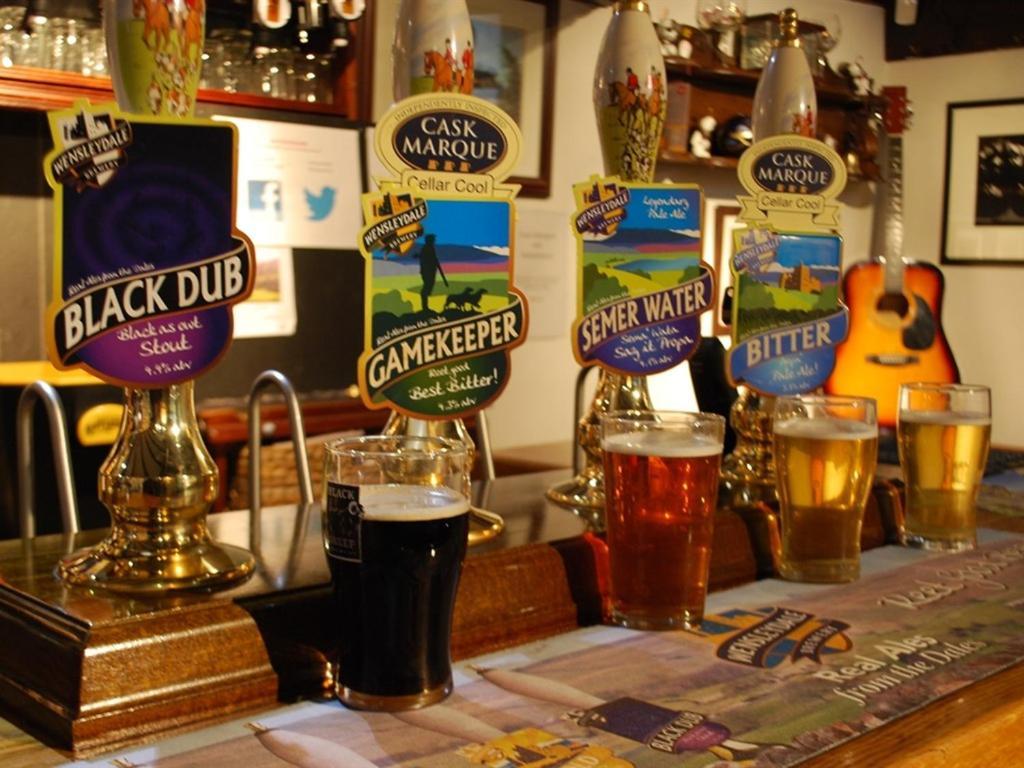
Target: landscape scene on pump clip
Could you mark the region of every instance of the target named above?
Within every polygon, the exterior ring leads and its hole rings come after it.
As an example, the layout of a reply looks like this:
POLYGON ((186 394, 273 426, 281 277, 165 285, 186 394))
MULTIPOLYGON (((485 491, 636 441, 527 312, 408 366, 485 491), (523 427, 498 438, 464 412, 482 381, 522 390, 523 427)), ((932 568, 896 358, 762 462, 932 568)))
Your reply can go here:
POLYGON ((400 333, 430 325, 452 321, 508 307, 511 204, 506 201, 429 200, 427 217, 421 223, 423 232, 406 252, 398 255, 383 249, 373 251, 372 271, 372 335, 375 346, 400 333))
POLYGON ((739 338, 770 329, 807 322, 834 314, 838 305, 838 284, 840 277, 841 239, 835 236, 789 235, 776 235, 765 230, 748 230, 735 233, 737 252, 756 244, 751 241, 759 233, 778 239, 774 258, 769 262, 762 261, 759 269, 744 269, 738 272, 738 289, 745 298, 737 311, 736 325, 739 338))
MULTIPOLYGON (((621 220, 607 226, 604 233, 583 233, 582 293, 584 315, 622 298, 658 292, 700 277, 701 246, 699 224, 699 197, 695 191, 672 189, 656 195, 645 189, 636 189, 623 207, 621 220), (678 213, 683 216, 668 223, 659 218, 662 212, 667 216, 678 213), (660 198, 656 204, 651 197, 660 198), (684 205, 670 205, 681 201, 684 205)), ((595 183, 594 192, 586 197, 585 203, 598 203, 609 193, 595 183)))

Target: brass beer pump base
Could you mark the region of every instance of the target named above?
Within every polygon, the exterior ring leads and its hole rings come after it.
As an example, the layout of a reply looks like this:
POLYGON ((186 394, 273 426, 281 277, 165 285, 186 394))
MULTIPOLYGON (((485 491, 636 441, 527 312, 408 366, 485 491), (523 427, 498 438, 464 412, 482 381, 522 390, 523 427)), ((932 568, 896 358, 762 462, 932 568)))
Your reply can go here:
POLYGON ((777 494, 772 439, 774 398, 757 393, 742 386, 741 391, 731 410, 730 423, 738 436, 734 451, 723 459, 718 508, 733 511, 744 521, 752 545, 759 579, 776 575, 781 549, 781 535, 777 510, 777 494))
MULTIPOLYGON (((459 419, 430 420, 415 418, 393 411, 381 433, 385 435, 402 435, 422 437, 440 437, 458 441, 466 445, 469 456, 469 467, 474 466, 477 456, 476 446, 463 420, 459 419)), ((504 519, 496 513, 475 506, 470 508, 470 526, 467 545, 474 546, 496 538, 504 529, 505 525, 504 519)))
POLYGON ((159 593, 175 590, 220 588, 250 576, 256 566, 252 555, 242 548, 214 543, 207 528, 207 516, 218 493, 218 471, 201 438, 195 412, 193 382, 189 381, 156 389, 127 388, 125 394, 125 408, 119 434, 99 473, 99 497, 111 513, 111 534, 94 547, 74 553, 60 561, 55 574, 66 583, 128 593, 159 593))
POLYGON ((603 527, 605 498, 603 457, 600 422, 602 415, 615 411, 626 410, 648 410, 652 409, 646 377, 636 377, 610 373, 601 369, 594 398, 587 413, 580 421, 577 428, 577 443, 584 451, 585 463, 580 473, 570 481, 553 487, 547 491, 546 497, 555 503, 568 508, 598 526, 603 527))
POLYGON ((80 550, 61 560, 57 567, 57 576, 68 584, 106 589, 114 592, 144 594, 183 590, 214 589, 228 586, 248 577, 254 571, 255 563, 253 556, 243 548, 217 543, 209 539, 185 548, 177 548, 166 553, 139 552, 126 545, 114 535, 92 548, 80 550))
POLYGON ((737 442, 733 451, 723 459, 720 501, 721 506, 738 507, 754 505, 760 503, 773 504, 777 502, 776 482, 772 440, 774 397, 763 395, 744 387, 731 409, 730 423, 737 435, 737 442))
POLYGON ((505 521, 499 514, 475 506, 470 508, 470 524, 468 536, 468 546, 474 546, 492 540, 498 536, 505 528, 505 521))
POLYGON ((553 502, 580 512, 584 510, 603 510, 605 498, 604 494, 603 471, 600 467, 590 466, 585 466, 581 473, 571 480, 553 487, 547 491, 546 497, 553 502))

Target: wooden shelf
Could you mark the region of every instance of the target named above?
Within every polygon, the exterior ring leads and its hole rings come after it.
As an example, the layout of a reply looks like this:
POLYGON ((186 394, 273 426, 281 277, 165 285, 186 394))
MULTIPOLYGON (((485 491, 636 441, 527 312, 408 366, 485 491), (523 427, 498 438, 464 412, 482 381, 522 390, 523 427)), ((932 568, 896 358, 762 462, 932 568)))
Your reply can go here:
MULTIPOLYGON (((665 57, 668 86, 668 108, 665 131, 666 141, 659 155, 660 162, 691 167, 736 169, 738 158, 715 154, 709 158, 693 157, 688 141, 704 116, 714 117, 719 124, 738 116, 750 116, 760 72, 715 64, 702 66, 689 59, 665 57)), ((831 136, 835 140, 841 156, 856 155, 864 169, 873 167, 873 147, 878 146, 872 135, 873 130, 868 119, 868 100, 856 95, 845 81, 829 69, 823 77, 814 78, 818 104, 817 125, 819 137, 831 136)), ((864 179, 858 174, 850 174, 850 180, 864 179)))
MULTIPOLYGON (((665 57, 664 61, 669 79, 675 77, 698 83, 730 87, 748 92, 752 96, 761 74, 761 70, 747 70, 734 67, 702 67, 690 60, 677 57, 665 57)), ((824 77, 814 78, 816 94, 824 104, 843 105, 853 108, 859 108, 865 104, 865 100, 853 93, 839 76, 831 72, 824 77)))
POLYGON ((701 167, 735 169, 738 165, 738 158, 719 156, 714 156, 707 158, 697 157, 688 152, 680 152, 666 149, 660 152, 658 161, 675 164, 701 167))
MULTIPOLYGON (((86 98, 93 102, 113 101, 114 95, 111 80, 107 77, 92 77, 79 74, 31 67, 0 67, 0 107, 42 110, 58 109, 69 107, 77 100, 86 98)), ((198 102, 209 104, 219 104, 340 116, 345 117, 345 111, 340 105, 320 103, 310 103, 251 94, 233 93, 219 90, 199 89, 198 102)))

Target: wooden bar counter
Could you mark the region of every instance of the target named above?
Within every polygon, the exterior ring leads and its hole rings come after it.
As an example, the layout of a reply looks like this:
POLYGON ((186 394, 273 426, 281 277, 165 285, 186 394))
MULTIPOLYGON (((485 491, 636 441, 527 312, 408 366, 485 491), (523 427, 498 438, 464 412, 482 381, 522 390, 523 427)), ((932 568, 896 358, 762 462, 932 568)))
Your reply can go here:
MULTIPOLYGON (((324 614, 330 611, 329 575, 322 550, 319 507, 286 506, 263 509, 257 574, 242 586, 210 596, 183 596, 157 601, 113 600, 60 586, 50 575, 56 559, 71 549, 99 539, 102 532, 43 537, 32 542, 0 542, 0 712, 9 722, 29 728, 47 745, 0 723, 0 766, 57 765, 75 754, 93 754, 135 741, 159 739, 174 732, 293 700, 327 695, 330 683, 327 654, 334 642, 324 614), (36 635, 59 638, 44 651, 31 651, 25 642, 36 635), (138 638, 160 648, 160 668, 151 667, 138 638), (90 671, 78 690, 66 688, 81 664, 90 671), (188 670, 201 668, 209 672, 196 681, 188 670), (188 624, 210 620, 207 630, 188 624)), ((502 478, 478 490, 477 504, 502 514, 507 528, 495 539, 472 548, 457 599, 453 653, 461 659, 598 623, 602 614, 602 541, 590 531, 587 520, 544 501, 544 490, 569 476, 568 469, 502 478)), ((1018 664, 803 763, 814 766, 899 765, 1011 765, 1024 746, 1024 666, 1018 664)), ((712 567, 712 591, 754 580, 754 552, 743 520, 730 512, 717 518, 712 567)), ((227 512, 210 517, 216 539, 244 546, 249 542, 250 512, 227 512)), ((981 525, 1024 532, 1024 519, 983 514, 981 525)))

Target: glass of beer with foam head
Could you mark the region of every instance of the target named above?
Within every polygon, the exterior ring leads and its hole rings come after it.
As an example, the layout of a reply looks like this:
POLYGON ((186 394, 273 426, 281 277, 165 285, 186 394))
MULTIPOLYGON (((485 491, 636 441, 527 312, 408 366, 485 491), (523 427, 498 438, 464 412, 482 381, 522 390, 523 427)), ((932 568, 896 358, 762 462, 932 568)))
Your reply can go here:
POLYGON ((903 539, 905 544, 930 549, 955 551, 973 548, 976 543, 976 501, 988 455, 991 427, 990 389, 975 385, 912 383, 901 386, 897 430, 899 455, 906 487, 905 524, 903 539))
POLYGON ((469 501, 468 458, 464 444, 441 438, 404 436, 343 438, 326 445, 323 515, 324 545, 332 577, 334 608, 332 620, 338 641, 336 694, 343 703, 354 708, 387 711, 418 708, 444 699, 452 688, 450 637, 456 591, 467 546, 469 501))
POLYGON ((779 570, 782 577, 789 580, 815 582, 845 582, 857 579, 860 571, 860 542, 864 511, 873 480, 877 459, 878 430, 875 401, 870 398, 803 395, 782 397, 776 400, 773 425, 774 457, 781 514, 782 548, 779 570))
POLYGON ((713 414, 654 411, 611 412, 601 417, 612 616, 613 622, 638 629, 685 629, 700 623, 703 613, 709 572, 713 527, 725 426, 724 419, 713 414))

